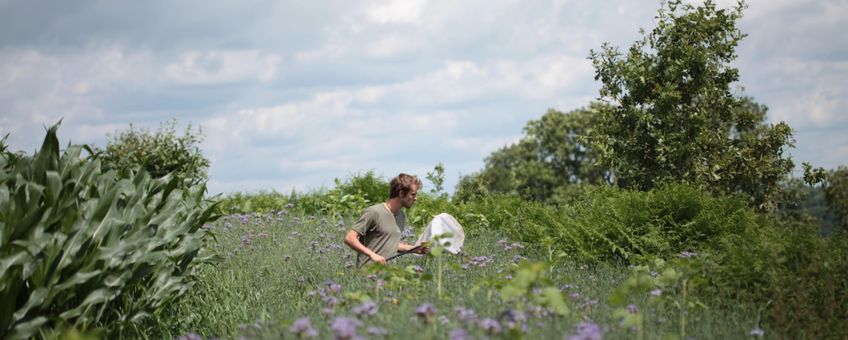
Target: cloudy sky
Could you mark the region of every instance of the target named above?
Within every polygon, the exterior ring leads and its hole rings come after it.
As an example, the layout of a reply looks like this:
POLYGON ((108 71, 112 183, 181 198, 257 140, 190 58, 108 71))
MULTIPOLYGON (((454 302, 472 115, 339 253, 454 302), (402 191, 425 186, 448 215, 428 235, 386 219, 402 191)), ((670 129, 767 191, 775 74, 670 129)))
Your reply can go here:
MULTIPOLYGON (((441 161, 445 165, 448 188, 452 189, 460 175, 478 171, 489 153, 520 138, 524 124, 552 108, 567 111, 586 105, 597 96, 599 87, 587 55, 606 41, 624 49, 639 37, 638 28, 652 29, 659 0, 459 1, 443 0, 360 1, 356 0, 302 1, 239 0, 235 1, 72 1, 0 0, 0 136, 7 134, 11 150, 34 151, 44 138, 44 127, 64 119, 58 135, 62 143, 105 145, 110 135, 133 126, 154 128, 174 117, 182 125, 202 126, 206 139, 201 148, 211 161, 209 193, 276 189, 282 192, 331 186, 334 178, 369 170, 388 178, 402 171, 423 176, 441 161)), ((739 90, 769 107, 769 121, 785 121, 795 130, 796 148, 790 151, 797 164, 804 161, 831 169, 848 161, 848 0, 751 0, 740 28, 749 35, 738 48, 739 90)), ((734 1, 717 1, 723 7, 734 1)))

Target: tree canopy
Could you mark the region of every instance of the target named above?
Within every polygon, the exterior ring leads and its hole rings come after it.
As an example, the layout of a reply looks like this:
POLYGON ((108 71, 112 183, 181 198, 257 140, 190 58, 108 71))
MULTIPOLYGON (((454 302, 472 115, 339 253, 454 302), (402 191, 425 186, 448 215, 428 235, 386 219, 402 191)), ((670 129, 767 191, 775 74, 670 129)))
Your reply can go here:
POLYGON ((793 161, 784 155, 784 148, 792 146, 793 141, 790 127, 783 122, 772 125, 765 122, 767 108, 738 93, 732 87, 739 78, 739 71, 730 64, 737 56, 735 50, 744 35, 735 24, 743 15, 744 3, 740 1, 733 9, 717 9, 712 0, 698 6, 671 0, 657 12, 657 26, 623 53, 609 44, 604 44, 600 51, 590 51, 590 58, 596 70, 595 78, 601 82, 600 99, 606 103, 588 137, 588 145, 597 152, 600 163, 614 174, 614 181, 620 186, 646 190, 666 182, 681 182, 700 185, 720 194, 742 193, 750 197, 752 204, 762 209, 773 209, 773 199, 779 189, 779 184, 793 168, 793 161))

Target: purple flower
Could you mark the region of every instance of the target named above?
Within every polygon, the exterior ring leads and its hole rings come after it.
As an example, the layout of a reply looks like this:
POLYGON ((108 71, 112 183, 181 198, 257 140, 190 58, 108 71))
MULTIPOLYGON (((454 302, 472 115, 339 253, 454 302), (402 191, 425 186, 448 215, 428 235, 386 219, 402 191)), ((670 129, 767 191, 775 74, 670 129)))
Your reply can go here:
POLYGON ((658 297, 662 295, 662 290, 658 288, 657 288, 650 291, 649 295, 654 297, 658 297))
POLYGON ((468 323, 473 322, 477 320, 477 316, 475 311, 472 309, 467 309, 463 307, 455 307, 454 310, 457 316, 460 321, 468 323))
POLYGON ((460 328, 456 328, 451 331, 450 335, 450 339, 453 340, 470 340, 471 338, 467 332, 464 329, 460 328))
POLYGON ((691 258, 697 256, 698 254, 694 252, 684 251, 678 255, 678 257, 683 258, 691 258))
POLYGON ((522 312, 515 311, 511 309, 508 309, 502 313, 501 313, 500 317, 502 321, 503 326, 509 329, 521 329, 522 331, 526 331, 526 326, 525 322, 527 319, 526 315, 522 312))
POLYGON ((325 280, 325 284, 328 288, 331 293, 335 294, 340 292, 342 288, 341 285, 338 284, 331 280, 327 280, 326 282, 325 280))
POLYGON ((412 268, 414 272, 418 273, 422 273, 424 270, 424 268, 419 265, 415 264, 412 268))
POLYGON ((358 306, 353 308, 352 312, 359 316, 367 315, 371 316, 376 315, 377 311, 378 311, 378 307, 375 302, 367 301, 358 306))
POLYGON ((634 314, 638 312, 638 310, 637 305, 633 304, 629 304, 627 307, 628 311, 632 314, 634 314))
POLYGON ((442 315, 437 318, 439 319, 437 319, 440 324, 445 325, 449 323, 450 321, 446 316, 442 315))
POLYGON ((335 312, 334 308, 326 307, 324 309, 323 307, 320 311, 321 314, 326 317, 327 316, 333 315, 335 312))
POLYGON ((344 317, 336 317, 331 323, 331 328, 334 332, 337 339, 355 339, 359 337, 357 333, 357 329, 362 325, 362 322, 357 319, 350 318, 344 317))
POLYGON ((582 322, 577 325, 577 334, 566 338, 568 340, 599 340, 603 338, 603 331, 599 325, 589 322, 582 322))
POLYGON ((436 310, 433 304, 429 303, 425 303, 416 308, 415 313, 418 317, 424 321, 430 321, 435 314, 436 310))
POLYGON ((758 327, 754 327, 749 333, 750 336, 759 337, 765 336, 764 335, 764 330, 758 327))
POLYGON ((318 334, 316 330, 312 327, 309 318, 300 318, 293 323, 289 329, 294 335, 304 338, 309 338, 316 337, 318 334))
POLYGON ((486 318, 478 322, 478 326, 482 329, 488 334, 497 334, 501 332, 501 327, 498 321, 490 318, 486 318))
POLYGON ((249 221, 249 217, 247 215, 243 215, 240 217, 242 224, 247 225, 249 221))
POLYGON ((199 335, 195 333, 192 332, 177 338, 177 340, 202 340, 202 337, 199 335))
POLYGON ((373 326, 369 326, 366 331, 368 335, 377 337, 386 335, 387 331, 384 329, 377 327, 373 326))

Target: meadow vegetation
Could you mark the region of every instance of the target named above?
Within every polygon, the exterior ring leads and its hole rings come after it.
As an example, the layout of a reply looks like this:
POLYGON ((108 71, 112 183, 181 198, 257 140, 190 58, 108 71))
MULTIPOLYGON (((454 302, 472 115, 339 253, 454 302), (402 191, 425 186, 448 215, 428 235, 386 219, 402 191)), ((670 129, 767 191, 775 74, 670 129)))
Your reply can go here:
POLYGON ((335 180, 333 187, 307 192, 239 192, 220 197, 205 197, 208 162, 198 149, 203 133, 189 129, 177 136, 172 121, 155 132, 133 129, 116 135, 105 149, 75 145, 60 150, 55 125, 48 130, 41 149, 31 155, 9 150, 0 138, 0 338, 338 338, 405 338, 726 339, 755 338, 848 339, 848 170, 844 167, 829 171, 806 164, 804 179, 788 178, 794 163, 784 152, 793 142, 788 125, 766 123, 766 107, 730 90, 739 73, 730 64, 743 34, 736 27, 745 3, 724 11, 708 1, 699 6, 674 1, 664 2, 653 29, 623 53, 609 44, 589 54, 602 85, 599 101, 567 113, 552 110, 526 125, 524 138, 491 154, 480 171, 461 178, 452 195, 444 190, 444 165, 436 164, 408 217, 410 223, 404 237, 412 242, 434 215, 449 212, 464 226, 467 240, 463 252, 455 256, 435 247, 428 256, 404 255, 388 265, 354 269, 355 253, 342 245, 342 237, 364 208, 387 199, 388 180, 370 171, 335 180))

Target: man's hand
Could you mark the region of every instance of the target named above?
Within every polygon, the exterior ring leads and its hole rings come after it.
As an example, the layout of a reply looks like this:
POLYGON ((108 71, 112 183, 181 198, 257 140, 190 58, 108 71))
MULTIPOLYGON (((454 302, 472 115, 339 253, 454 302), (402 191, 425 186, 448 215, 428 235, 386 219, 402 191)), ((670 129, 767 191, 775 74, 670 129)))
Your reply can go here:
POLYGON ((373 262, 385 265, 387 264, 386 258, 375 253, 374 255, 370 256, 370 258, 373 262))
POLYGON ((429 242, 422 242, 422 243, 419 248, 415 251, 415 253, 420 254, 425 254, 429 253, 430 249, 429 246, 429 242))

